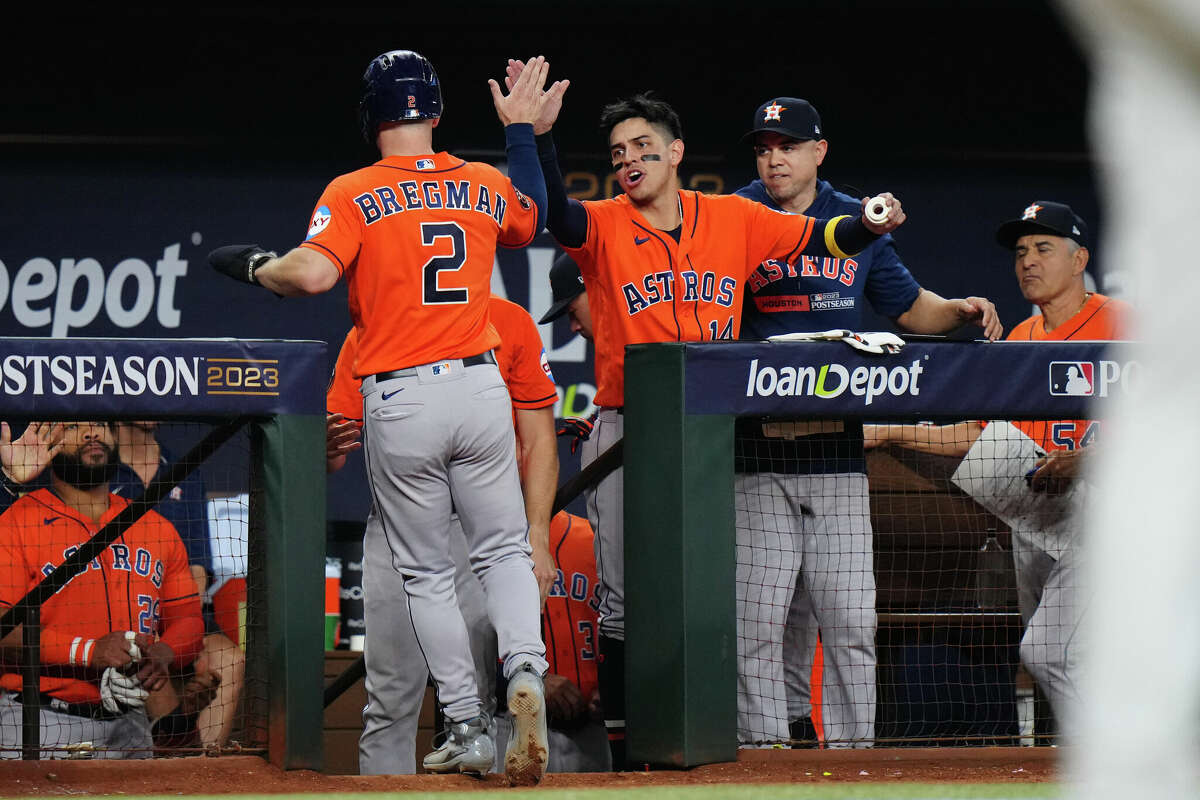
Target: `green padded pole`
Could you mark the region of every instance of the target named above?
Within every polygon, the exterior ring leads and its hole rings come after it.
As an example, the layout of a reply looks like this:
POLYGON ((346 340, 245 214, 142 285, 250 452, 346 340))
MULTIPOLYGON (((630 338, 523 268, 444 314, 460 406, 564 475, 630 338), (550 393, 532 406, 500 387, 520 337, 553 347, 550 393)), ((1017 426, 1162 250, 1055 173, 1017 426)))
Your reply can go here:
POLYGON ((630 763, 685 767, 736 760, 736 665, 734 513, 733 504, 733 417, 721 416, 686 416, 684 406, 685 346, 672 343, 629 346, 626 358, 624 449, 627 756, 630 763))
POLYGON ((284 769, 321 769, 323 765, 323 593, 326 526, 324 455, 325 422, 323 416, 281 415, 260 424, 263 486, 262 515, 266 538, 265 577, 266 584, 269 718, 268 743, 270 762, 284 769))

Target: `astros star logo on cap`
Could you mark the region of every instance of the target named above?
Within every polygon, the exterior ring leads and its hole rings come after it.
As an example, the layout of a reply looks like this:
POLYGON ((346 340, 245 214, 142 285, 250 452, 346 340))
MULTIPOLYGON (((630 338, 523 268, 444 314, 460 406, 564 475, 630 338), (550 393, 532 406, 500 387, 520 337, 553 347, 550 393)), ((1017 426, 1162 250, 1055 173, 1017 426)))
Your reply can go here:
POLYGON ((781 121, 780 113, 787 108, 780 105, 776 102, 774 102, 769 106, 764 109, 765 112, 764 121, 781 121))
POLYGON ((1022 220, 1036 219, 1038 212, 1043 208, 1036 204, 1032 204, 1026 208, 1023 213, 1022 220))

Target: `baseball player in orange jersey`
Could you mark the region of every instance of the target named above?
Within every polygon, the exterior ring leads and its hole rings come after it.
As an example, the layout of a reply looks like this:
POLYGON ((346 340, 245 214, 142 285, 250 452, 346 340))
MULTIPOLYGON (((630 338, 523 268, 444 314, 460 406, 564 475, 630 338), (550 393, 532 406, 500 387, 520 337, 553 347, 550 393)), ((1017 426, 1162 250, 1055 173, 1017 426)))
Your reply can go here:
POLYGON ((496 245, 526 246, 541 228, 544 191, 530 126, 546 102, 566 90, 561 82, 543 93, 548 64, 539 56, 506 96, 495 81, 489 81, 497 113, 505 127, 510 178, 487 164, 469 163, 433 149, 433 130, 442 112, 440 85, 431 64, 417 53, 400 50, 382 54, 368 65, 360 108, 364 135, 379 146, 383 158, 375 164, 335 179, 320 197, 304 243, 280 258, 253 246, 225 246, 209 255, 217 271, 288 296, 326 292, 344 275, 348 283, 350 311, 360 339, 354 373, 361 378, 365 412, 363 444, 375 508, 409 599, 413 624, 446 713, 448 733, 445 743, 424 762, 428 770, 482 773, 491 767, 494 755, 477 690, 467 632, 456 604, 449 532, 452 497, 466 533, 473 567, 487 592, 489 615, 496 629, 518 730, 506 754, 506 773, 513 784, 540 781, 546 758, 545 712, 541 678, 546 666, 538 628, 538 590, 531 566, 525 514, 520 497, 509 396, 491 353, 500 340, 489 320, 487 301, 496 245))
MULTIPOLYGON (((645 94, 605 107, 600 119, 622 195, 610 200, 582 202, 567 198, 550 132, 562 104, 560 92, 551 98, 534 124, 548 194, 547 227, 579 265, 586 284, 595 332, 598 416, 592 436, 600 453, 622 436, 624 347, 632 343, 732 339, 739 334, 744 282, 762 261, 772 258, 790 262, 802 255, 848 257, 899 226, 906 217, 898 201, 886 194, 888 211, 883 223, 870 223, 860 216, 842 216, 827 220, 779 213, 741 197, 709 195, 683 190, 677 172, 685 151, 679 117, 668 104, 645 94)), ((596 532, 598 569, 601 585, 601 689, 607 724, 614 739, 614 766, 621 769, 624 727, 622 682, 624 625, 622 472, 618 470, 598 485, 590 500, 589 515, 596 532)), ((763 536, 738 545, 739 564, 770 546, 763 536)), ((739 685, 739 739, 751 742, 744 699, 752 694, 739 685)), ((738 604, 749 621, 759 613, 744 597, 748 584, 738 581, 738 604)), ((511 82, 524 75, 525 64, 510 60, 506 79, 511 82)), ((739 683, 745 682, 747 672, 739 667, 739 683)))
MULTIPOLYGON (((1084 274, 1089 258, 1087 227, 1068 205, 1037 200, 1024 210, 1022 217, 1001 225, 996 240, 1015 254, 1015 271, 1023 296, 1042 310, 1013 328, 1006 339, 1044 341, 1122 339, 1131 309, 1126 303, 1085 289, 1084 274)), ((1021 660, 1047 694, 1060 720, 1077 694, 1076 666, 1079 654, 1070 650, 1081 614, 1075 534, 1080 523, 1075 513, 1048 526, 1012 524, 1013 554, 1020 609, 1026 627, 1020 646, 1021 660)), ((1013 421, 1011 425, 1027 437, 1045 454, 1034 462, 1026 478, 1032 491, 1061 494, 1070 490, 1081 473, 1082 462, 1100 427, 1096 420, 1061 420, 1057 421, 1013 421)), ((864 426, 867 447, 893 443, 921 451, 962 457, 982 434, 986 423, 973 421, 941 426, 864 426)), ((1086 395, 1093 389, 1084 375, 1076 374, 1073 379, 1086 381, 1086 395)))
MULTIPOLYGON (((166 684, 169 667, 183 668, 200 652, 204 627, 197 587, 190 572, 186 550, 175 528, 155 511, 149 511, 41 607, 41 663, 61 668, 39 680, 43 703, 40 714, 41 747, 61 748, 90 741, 101 758, 151 757, 153 743, 144 705, 146 696, 166 684)), ((109 492, 109 482, 118 465, 114 435, 109 423, 82 422, 64 424, 60 450, 51 461, 52 485, 21 497, 0 518, 0 608, 10 608, 128 505, 128 501, 109 492)), ((5 671, 0 678, 0 758, 20 757, 22 711, 20 674, 5 671)), ((5 644, 20 645, 19 629, 6 638, 5 644)), ((50 757, 65 757, 67 752, 60 749, 50 757)))
MULTIPOLYGON (((391 566, 391 554, 374 508, 365 529, 363 571, 368 705, 364 708, 364 727, 360 742, 360 774, 401 774, 414 772, 415 733, 428 673, 415 638, 401 576, 391 566)), ((490 300, 490 317, 502 341, 495 353, 497 364, 512 397, 519 467, 537 578, 544 599, 557 577, 550 547, 550 511, 553 501, 558 465, 553 412, 557 392, 540 337, 528 313, 516 304, 493 295, 490 300)), ((481 703, 488 714, 494 714, 497 652, 495 631, 488 619, 483 588, 471 570, 461 525, 455 514, 449 540, 455 564, 455 592, 469 633, 481 703)), ((327 411, 334 417, 361 421, 364 402, 352 368, 357 352, 357 329, 350 329, 341 348, 327 395, 327 411)), ((340 468, 342 460, 329 466, 331 471, 340 468)))

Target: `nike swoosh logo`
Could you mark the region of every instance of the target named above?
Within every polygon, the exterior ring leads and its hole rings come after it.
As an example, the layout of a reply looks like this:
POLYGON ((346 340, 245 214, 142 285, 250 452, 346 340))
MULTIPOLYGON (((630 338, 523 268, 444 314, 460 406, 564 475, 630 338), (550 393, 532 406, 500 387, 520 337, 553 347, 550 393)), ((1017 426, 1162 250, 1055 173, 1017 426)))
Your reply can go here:
POLYGON ((56 516, 44 518, 43 523, 44 525, 48 525, 61 518, 62 517, 56 516))
POLYGON ((401 388, 390 392, 385 392, 381 394, 381 399, 385 401, 389 399, 405 389, 401 388))
POLYGON ((639 238, 635 233, 634 241, 636 246, 639 246, 651 240, 649 236, 643 238, 639 238))

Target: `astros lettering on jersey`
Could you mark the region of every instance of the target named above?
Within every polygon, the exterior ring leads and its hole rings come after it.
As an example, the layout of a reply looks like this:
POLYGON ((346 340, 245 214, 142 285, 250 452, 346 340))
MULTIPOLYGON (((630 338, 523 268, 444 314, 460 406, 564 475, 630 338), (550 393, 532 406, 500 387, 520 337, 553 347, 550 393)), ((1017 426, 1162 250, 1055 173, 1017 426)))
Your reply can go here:
MULTIPOLYGON (((194 633, 183 643, 171 642, 178 667, 190 662, 199 649, 203 628, 197 586, 189 568, 186 550, 175 528, 157 512, 149 511, 63 588, 41 606, 42 660, 46 664, 87 665, 93 641, 115 630, 128 630, 151 635, 161 635, 167 621, 184 617, 194 617, 194 633)), ((14 605, 126 507, 129 501, 111 494, 109 508, 98 522, 85 518, 47 489, 36 490, 19 499, 0 519, 0 608, 14 605)), ((68 702, 100 702, 97 684, 72 678, 42 676, 41 690, 68 702)), ((21 690, 21 676, 8 672, 0 678, 0 686, 11 691, 21 690)))
POLYGON ((536 207, 491 165, 463 161, 444 152, 431 156, 390 156, 331 182, 317 203, 304 245, 330 258, 348 281, 350 313, 362 335, 354 368, 356 378, 442 359, 475 356, 497 346, 500 338, 489 324, 488 303, 496 243, 509 247, 524 247, 536 236, 536 207))
POLYGON ((581 247, 568 249, 583 273, 596 329, 597 406, 623 406, 624 347, 630 343, 732 339, 739 333, 744 282, 764 260, 777 259, 791 263, 804 254, 848 259, 851 255, 838 248, 833 231, 840 217, 825 221, 801 215, 785 215, 737 196, 714 196, 681 189, 679 197, 682 222, 678 244, 672 236, 649 225, 625 194, 608 200, 583 202, 588 218, 587 235, 581 247))
POLYGON ((596 573, 593 531, 586 520, 562 511, 551 520, 550 547, 558 567, 558 576, 549 594, 543 617, 543 632, 550 672, 567 678, 578 686, 586 703, 597 689, 597 617, 599 605, 599 584, 596 573))

